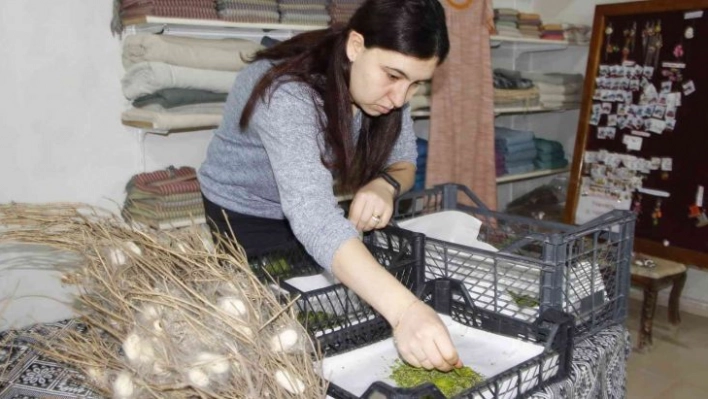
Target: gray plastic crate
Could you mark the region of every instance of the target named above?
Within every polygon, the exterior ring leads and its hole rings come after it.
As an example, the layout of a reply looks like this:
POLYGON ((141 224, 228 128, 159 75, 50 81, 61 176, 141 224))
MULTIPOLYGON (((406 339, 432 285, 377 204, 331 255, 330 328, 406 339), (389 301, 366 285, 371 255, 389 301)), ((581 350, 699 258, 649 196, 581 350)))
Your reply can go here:
POLYGON ((491 211, 465 185, 445 184, 430 189, 404 194, 395 203, 394 219, 400 221, 449 210, 461 211, 480 220, 482 224, 477 240, 494 246, 498 251, 479 249, 427 236, 425 242, 425 281, 441 278, 450 278, 462 281, 477 307, 525 321, 535 320, 547 309, 556 309, 574 316, 576 321, 576 338, 581 339, 610 325, 621 323, 626 319, 630 280, 630 266, 634 235, 635 216, 632 212, 615 210, 582 225, 576 226, 539 220, 491 211))

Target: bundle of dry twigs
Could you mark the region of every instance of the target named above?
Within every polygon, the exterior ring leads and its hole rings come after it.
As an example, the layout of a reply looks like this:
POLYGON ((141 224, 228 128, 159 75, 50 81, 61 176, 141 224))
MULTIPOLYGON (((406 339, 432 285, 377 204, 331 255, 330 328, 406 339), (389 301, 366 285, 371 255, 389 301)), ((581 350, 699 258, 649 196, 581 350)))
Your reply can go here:
POLYGON ((200 229, 189 229, 169 234, 129 226, 111 212, 81 204, 38 204, 0 204, 0 242, 17 242, 49 245, 81 254, 85 262, 63 273, 63 281, 76 285, 80 292, 74 305, 86 326, 85 331, 71 331, 40 346, 48 355, 83 371, 99 392, 119 399, 208 397, 213 398, 256 398, 325 397, 326 387, 314 368, 319 355, 304 329, 298 324, 290 307, 282 305, 268 287, 254 277, 241 250, 230 242, 222 242, 219 250, 215 250, 209 234, 200 229))

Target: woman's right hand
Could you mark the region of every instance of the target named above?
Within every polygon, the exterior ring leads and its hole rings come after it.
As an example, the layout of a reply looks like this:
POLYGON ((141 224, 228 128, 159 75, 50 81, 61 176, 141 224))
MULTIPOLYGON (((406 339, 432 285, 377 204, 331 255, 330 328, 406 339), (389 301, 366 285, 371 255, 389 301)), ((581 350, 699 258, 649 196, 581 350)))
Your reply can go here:
POLYGON ((415 301, 403 311, 393 331, 394 342, 400 355, 406 362, 415 367, 422 367, 426 369, 437 369, 443 371, 449 371, 463 366, 446 327, 435 311, 420 300, 415 301))

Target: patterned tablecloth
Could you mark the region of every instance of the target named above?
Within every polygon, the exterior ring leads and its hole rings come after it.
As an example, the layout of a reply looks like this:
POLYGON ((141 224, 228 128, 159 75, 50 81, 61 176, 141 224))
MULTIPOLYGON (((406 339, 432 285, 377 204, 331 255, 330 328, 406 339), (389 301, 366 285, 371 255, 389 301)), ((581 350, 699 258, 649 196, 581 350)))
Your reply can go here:
MULTIPOLYGON (((82 324, 74 320, 55 323, 39 324, 25 330, 0 332, 0 342, 4 342, 3 337, 9 338, 8 345, 0 346, 0 399, 100 398, 100 396, 85 386, 85 378, 82 374, 54 360, 43 357, 32 349, 33 336, 39 335, 50 338, 62 333, 65 329, 82 329, 82 324)), ((615 326, 604 330, 589 338, 576 344, 570 377, 534 394, 533 399, 568 398, 577 399, 596 398, 609 399, 625 397, 626 387, 626 362, 631 348, 628 331, 622 326, 615 326)))

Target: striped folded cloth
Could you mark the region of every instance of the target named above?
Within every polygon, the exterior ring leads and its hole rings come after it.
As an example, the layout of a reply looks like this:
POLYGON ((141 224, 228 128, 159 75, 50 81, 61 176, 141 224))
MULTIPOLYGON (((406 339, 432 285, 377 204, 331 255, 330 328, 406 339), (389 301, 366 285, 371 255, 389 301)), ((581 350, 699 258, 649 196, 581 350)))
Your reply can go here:
POLYGON ((191 167, 182 167, 178 168, 170 167, 166 169, 134 175, 128 183, 126 188, 129 193, 134 187, 142 191, 162 195, 166 195, 182 193, 200 192, 200 188, 195 169, 191 167))

